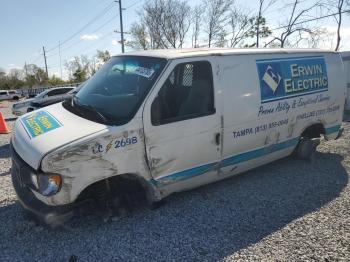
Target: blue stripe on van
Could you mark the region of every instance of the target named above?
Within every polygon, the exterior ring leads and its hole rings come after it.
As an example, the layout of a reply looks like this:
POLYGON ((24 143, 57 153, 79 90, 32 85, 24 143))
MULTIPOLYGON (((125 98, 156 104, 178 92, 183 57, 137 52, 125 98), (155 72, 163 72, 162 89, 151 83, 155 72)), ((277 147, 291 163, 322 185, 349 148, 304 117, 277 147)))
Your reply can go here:
MULTIPOLYGON (((235 155, 222 160, 220 164, 221 167, 224 167, 237 164, 257 158, 261 157, 265 155, 285 149, 290 147, 294 147, 299 143, 299 138, 294 138, 289 140, 288 140, 262 148, 235 155)), ((185 180, 196 176, 201 175, 213 169, 220 162, 215 162, 213 163, 207 164, 189 169, 162 177, 158 179, 150 179, 151 183, 157 186, 161 183, 175 182, 185 180)), ((339 132, 341 125, 336 125, 325 129, 326 136, 333 133, 339 132)))
POLYGON ((214 163, 207 164, 200 166, 192 168, 179 172, 157 179, 156 182, 164 183, 173 182, 179 181, 191 178, 205 173, 213 169, 216 164, 217 166, 218 162, 214 162, 214 163))
POLYGON ((331 133, 339 132, 339 130, 341 126, 342 125, 337 125, 335 126, 329 127, 325 129, 325 130, 326 135, 333 134, 331 133))
MULTIPOLYGON (((266 155, 289 147, 296 146, 300 138, 294 138, 289 140, 263 148, 254 150, 233 156, 232 156, 221 161, 221 166, 228 166, 236 164, 266 155)), ((151 181, 154 185, 158 185, 160 183, 175 182, 180 181, 194 177, 205 173, 213 169, 220 162, 216 162, 207 164, 189 169, 162 177, 158 179, 152 179, 151 181)))
POLYGON ((236 164, 250 160, 281 150, 285 149, 289 147, 295 146, 298 144, 299 138, 292 138, 294 139, 287 140, 283 142, 275 144, 262 148, 254 150, 240 154, 227 158, 223 160, 221 166, 224 166, 223 167, 232 165, 236 164))

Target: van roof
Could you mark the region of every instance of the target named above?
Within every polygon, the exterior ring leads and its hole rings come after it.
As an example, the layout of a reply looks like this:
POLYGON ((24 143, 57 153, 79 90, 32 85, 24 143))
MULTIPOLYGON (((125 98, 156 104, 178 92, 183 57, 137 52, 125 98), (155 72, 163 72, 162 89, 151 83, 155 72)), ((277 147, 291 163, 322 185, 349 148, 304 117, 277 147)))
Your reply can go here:
POLYGON ((186 49, 160 49, 150 50, 136 51, 128 52, 121 55, 147 56, 156 57, 170 59, 201 56, 230 55, 253 54, 284 54, 307 53, 338 53, 332 50, 314 49, 293 49, 259 48, 245 48, 241 49, 233 48, 190 48, 186 49))

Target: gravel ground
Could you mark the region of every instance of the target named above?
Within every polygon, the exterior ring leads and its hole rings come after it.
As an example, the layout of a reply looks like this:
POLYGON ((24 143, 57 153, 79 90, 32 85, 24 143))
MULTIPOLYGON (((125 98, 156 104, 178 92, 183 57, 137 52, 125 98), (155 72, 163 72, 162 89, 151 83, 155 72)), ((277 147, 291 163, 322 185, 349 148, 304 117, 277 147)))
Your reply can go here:
MULTIPOLYGON (((350 134, 350 117, 345 117, 344 125, 345 129, 343 137, 336 141, 322 141, 315 156, 309 163, 289 157, 264 166, 238 176, 194 190, 170 196, 162 207, 154 211, 141 208, 126 216, 113 218, 111 222, 104 223, 101 218, 93 214, 75 218, 59 228, 53 229, 39 226, 25 219, 11 184, 8 171, 10 167, 9 150, 9 135, 0 135, 0 261, 108 261, 112 260, 121 261, 251 261, 350 261, 350 187, 348 183, 350 168, 349 142, 350 134)), ((11 117, 9 109, 0 108, 7 117, 11 117)), ((8 121, 11 129, 14 122, 8 121)))

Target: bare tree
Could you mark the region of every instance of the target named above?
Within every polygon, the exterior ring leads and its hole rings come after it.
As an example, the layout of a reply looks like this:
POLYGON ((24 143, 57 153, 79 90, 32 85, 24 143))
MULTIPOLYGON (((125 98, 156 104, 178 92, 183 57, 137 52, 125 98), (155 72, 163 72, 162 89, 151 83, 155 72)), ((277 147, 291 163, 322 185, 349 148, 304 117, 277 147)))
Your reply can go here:
POLYGON ((237 8, 232 8, 229 21, 230 31, 231 36, 229 41, 230 41, 229 47, 235 47, 242 43, 248 36, 249 31, 252 29, 251 25, 249 22, 249 18, 247 14, 246 14, 241 10, 237 8))
POLYGON ((333 16, 335 21, 336 21, 336 31, 333 36, 336 35, 336 38, 335 51, 337 51, 340 49, 341 35, 341 30, 343 19, 343 15, 346 10, 350 8, 350 0, 322 0, 324 1, 320 1, 320 5, 322 9, 322 10, 326 10, 325 16, 329 15, 333 16))
MULTIPOLYGON (((190 26, 191 18, 191 9, 185 0, 154 0, 144 3, 143 10, 140 14, 141 18, 141 24, 144 24, 147 32, 150 39, 150 46, 155 49, 160 48, 182 48, 185 38, 190 26)), ((142 38, 143 41, 146 38, 142 38)))
POLYGON ((312 31, 304 22, 303 24, 302 21, 310 11, 316 8, 319 4, 318 2, 314 2, 309 6, 305 8, 299 9, 301 0, 293 0, 293 2, 285 6, 283 10, 292 10, 286 23, 279 28, 282 30, 280 34, 276 36, 269 42, 264 45, 267 46, 274 42, 277 42, 281 48, 285 47, 285 46, 289 39, 291 35, 298 33, 299 36, 301 36, 303 32, 311 35, 312 31))
POLYGON ((144 24, 146 27, 150 37, 150 45, 152 49, 164 48, 168 48, 168 47, 161 32, 162 28, 161 29, 162 14, 164 10, 163 2, 161 1, 156 0, 156 1, 146 3, 143 7, 143 11, 144 12, 140 13, 141 19, 141 24, 144 24))
POLYGON ((208 46, 211 46, 213 40, 220 40, 219 43, 221 43, 223 32, 223 30, 228 22, 229 17, 229 13, 234 2, 234 0, 204 0, 203 4, 205 5, 206 9, 204 14, 205 30, 208 36, 208 46))
POLYGON ((200 28, 202 19, 202 15, 204 10, 204 8, 202 5, 198 5, 193 8, 192 25, 193 23, 192 30, 193 30, 192 35, 192 47, 196 48, 197 46, 198 48, 198 41, 200 32, 200 28))
POLYGON ((335 4, 336 4, 336 7, 337 13, 334 17, 334 18, 337 23, 337 43, 335 47, 335 51, 338 51, 339 49, 340 41, 341 39, 340 34, 340 30, 342 23, 342 19, 344 3, 344 0, 337 0, 335 4))

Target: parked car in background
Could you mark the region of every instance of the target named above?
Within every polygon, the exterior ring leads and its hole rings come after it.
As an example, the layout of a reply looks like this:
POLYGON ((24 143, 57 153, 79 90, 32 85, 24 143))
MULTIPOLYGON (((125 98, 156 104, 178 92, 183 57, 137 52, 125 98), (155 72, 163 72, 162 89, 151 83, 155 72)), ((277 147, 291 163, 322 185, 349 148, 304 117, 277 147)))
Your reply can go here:
POLYGON ((21 95, 18 91, 14 90, 0 90, 0 100, 20 100, 18 99, 22 96, 21 95))
POLYGON ((15 115, 19 116, 31 111, 33 110, 28 111, 29 105, 30 107, 31 102, 45 98, 58 95, 64 94, 72 90, 74 88, 72 87, 58 87, 60 88, 56 88, 48 89, 42 92, 36 96, 36 97, 15 103, 12 107, 12 113, 15 115))
POLYGON ((42 98, 32 100, 27 110, 27 112, 30 112, 38 109, 44 107, 57 103, 64 101, 64 100, 72 98, 81 88, 84 85, 82 84, 65 94, 56 95, 42 98))

